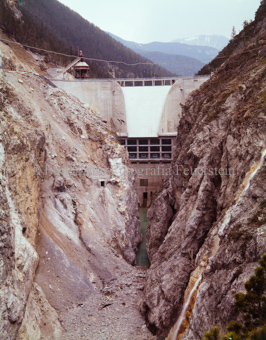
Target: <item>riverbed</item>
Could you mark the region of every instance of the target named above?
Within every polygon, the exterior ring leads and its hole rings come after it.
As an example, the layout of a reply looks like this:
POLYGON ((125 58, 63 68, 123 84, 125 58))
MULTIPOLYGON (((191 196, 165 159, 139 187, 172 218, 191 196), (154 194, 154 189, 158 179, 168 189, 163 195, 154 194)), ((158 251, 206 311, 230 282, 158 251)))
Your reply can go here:
POLYGON ((136 265, 139 266, 149 267, 150 264, 149 261, 147 253, 146 242, 146 232, 148 221, 147 214, 148 208, 139 208, 140 223, 142 235, 143 235, 143 239, 138 248, 138 251, 136 255, 136 265))

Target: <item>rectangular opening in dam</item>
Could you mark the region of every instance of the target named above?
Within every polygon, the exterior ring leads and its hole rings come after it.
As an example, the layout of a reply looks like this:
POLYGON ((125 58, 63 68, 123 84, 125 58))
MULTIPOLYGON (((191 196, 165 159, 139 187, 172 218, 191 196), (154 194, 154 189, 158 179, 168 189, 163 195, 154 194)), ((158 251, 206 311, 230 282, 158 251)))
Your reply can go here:
POLYGON ((153 86, 153 82, 150 80, 146 81, 144 81, 144 86, 153 86))
POLYGON ((139 162, 155 160, 159 160, 163 162, 170 162, 172 159, 172 152, 173 138, 132 138, 124 138, 119 142, 125 147, 129 154, 129 159, 139 162))
POLYGON ((135 81, 134 84, 134 86, 143 86, 143 81, 135 81))
POLYGON ((148 185, 148 179, 140 179, 140 186, 143 186, 147 187, 148 185))
POLYGON ((125 86, 134 86, 134 85, 133 81, 126 81, 125 84, 125 86))
POLYGON ((125 140, 124 138, 123 142, 124 140, 124 144, 122 145, 126 145, 126 141, 128 145, 136 145, 137 144, 137 140, 135 139, 131 139, 125 140))
POLYGON ((149 144, 148 139, 139 139, 139 145, 148 145, 149 144))

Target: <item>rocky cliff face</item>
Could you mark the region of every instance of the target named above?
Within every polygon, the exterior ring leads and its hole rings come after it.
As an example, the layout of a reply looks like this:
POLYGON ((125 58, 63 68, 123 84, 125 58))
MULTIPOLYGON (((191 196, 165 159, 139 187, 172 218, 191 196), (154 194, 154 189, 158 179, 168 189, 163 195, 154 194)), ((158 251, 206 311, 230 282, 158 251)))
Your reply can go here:
POLYGON ((265 201, 266 185, 266 160, 264 160, 266 145, 266 23, 265 15, 254 22, 242 32, 242 42, 227 61, 200 88, 191 95, 183 108, 183 112, 178 131, 176 156, 172 166, 172 175, 165 187, 148 212, 149 222, 147 235, 148 249, 151 265, 147 275, 144 301, 141 307, 150 329, 156 334, 167 334, 172 325, 177 321, 188 293, 197 279, 202 273, 202 280, 199 286, 193 310, 189 313, 190 321, 182 330, 184 340, 200 339, 212 325, 219 325, 223 331, 230 320, 240 318, 234 306, 234 293, 244 290, 244 283, 254 271, 258 260, 266 250, 266 205, 265 201))
POLYGON ((142 291, 145 274, 130 265, 135 263, 135 252, 141 239, 139 223, 137 197, 133 187, 135 177, 123 148, 118 143, 114 134, 102 120, 75 98, 52 86, 46 80, 31 72, 31 68, 19 61, 9 47, 0 42, 0 47, 5 63, 11 62, 14 71, 1 72, 0 91, 0 208, 1 234, 0 299, 0 329, 1 339, 78 339, 86 336, 90 339, 99 339, 108 328, 109 335, 105 334, 110 340, 118 334, 125 337, 141 334, 147 339, 151 337, 137 308, 136 302, 142 291))

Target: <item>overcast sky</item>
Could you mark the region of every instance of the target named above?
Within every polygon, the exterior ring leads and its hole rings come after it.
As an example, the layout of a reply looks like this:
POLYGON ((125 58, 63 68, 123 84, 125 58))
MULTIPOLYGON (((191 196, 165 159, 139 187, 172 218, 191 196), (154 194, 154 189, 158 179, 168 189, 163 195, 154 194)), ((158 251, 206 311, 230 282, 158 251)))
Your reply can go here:
POLYGON ((260 0, 59 0, 64 4, 80 14, 86 19, 103 30, 110 32, 126 40, 133 41, 140 43, 146 43, 154 41, 168 42, 178 38, 184 38, 191 37, 202 34, 207 35, 215 34, 225 36, 230 39, 233 25, 235 26, 237 33, 241 30, 244 20, 253 20, 256 11, 260 4, 260 0))

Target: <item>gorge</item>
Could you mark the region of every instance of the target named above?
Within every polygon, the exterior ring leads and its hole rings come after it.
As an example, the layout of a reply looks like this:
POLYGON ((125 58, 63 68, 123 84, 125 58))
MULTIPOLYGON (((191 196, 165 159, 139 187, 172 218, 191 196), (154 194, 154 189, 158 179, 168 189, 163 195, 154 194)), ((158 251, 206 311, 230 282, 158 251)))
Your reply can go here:
MULTIPOLYGON (((170 171, 152 196, 150 207, 141 207, 141 222, 148 223, 146 232, 148 257, 136 261, 136 254, 143 237, 141 233, 139 208, 140 202, 135 187, 138 173, 127 151, 128 141, 121 145, 115 127, 85 103, 51 83, 31 53, 19 46, 0 41, 0 50, 5 69, 0 69, 0 275, 0 339, 11 340, 41 339, 134 340, 200 340, 212 326, 219 326, 223 335, 230 320, 242 321, 242 316, 234 303, 234 293, 245 291, 244 284, 253 273, 266 249, 266 12, 266 4, 263 0, 254 20, 231 41, 215 62, 220 63, 211 76, 192 92, 181 106, 176 135, 171 140, 171 162, 166 160, 170 171)), ((148 147, 170 147, 163 143, 163 137, 152 136, 147 143, 148 147)), ((144 135, 132 147, 147 147, 139 142, 144 135)), ((0 30, 0 39, 10 39, 0 30)))

